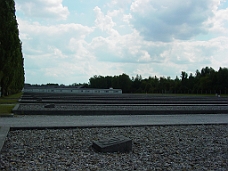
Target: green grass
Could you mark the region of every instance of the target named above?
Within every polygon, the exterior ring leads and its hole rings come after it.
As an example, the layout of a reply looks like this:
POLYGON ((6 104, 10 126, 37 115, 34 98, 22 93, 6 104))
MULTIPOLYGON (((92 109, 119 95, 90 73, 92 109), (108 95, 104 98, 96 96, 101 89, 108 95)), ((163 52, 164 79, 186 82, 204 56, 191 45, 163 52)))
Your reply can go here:
POLYGON ((18 99, 21 97, 22 93, 16 93, 18 94, 14 94, 9 96, 4 97, 0 97, 0 104, 8 104, 17 103, 18 99))
POLYGON ((15 104, 11 104, 13 105, 0 105, 0 115, 6 114, 10 114, 11 113, 13 108, 14 108, 15 104))
POLYGON ((22 93, 18 93, 18 94, 11 95, 6 97, 0 97, 0 116, 2 115, 9 114, 13 111, 12 110, 18 101, 19 98, 21 97, 22 93))

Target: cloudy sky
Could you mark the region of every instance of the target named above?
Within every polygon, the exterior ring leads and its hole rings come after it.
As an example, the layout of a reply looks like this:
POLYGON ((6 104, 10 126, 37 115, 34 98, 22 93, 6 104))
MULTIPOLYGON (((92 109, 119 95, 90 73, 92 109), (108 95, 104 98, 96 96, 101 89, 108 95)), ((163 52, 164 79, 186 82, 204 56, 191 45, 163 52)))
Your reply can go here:
POLYGON ((208 66, 217 70, 221 67, 228 67, 228 0, 222 0, 129 0, 31 0, 15 0, 16 6, 16 14, 22 43, 23 53, 25 61, 26 83, 38 84, 55 83, 63 84, 82 83, 87 83, 90 77, 97 75, 108 76, 121 75, 123 72, 131 77, 138 74, 145 78, 156 75, 158 77, 162 76, 174 78, 180 75, 181 71, 194 74, 196 70, 208 66))

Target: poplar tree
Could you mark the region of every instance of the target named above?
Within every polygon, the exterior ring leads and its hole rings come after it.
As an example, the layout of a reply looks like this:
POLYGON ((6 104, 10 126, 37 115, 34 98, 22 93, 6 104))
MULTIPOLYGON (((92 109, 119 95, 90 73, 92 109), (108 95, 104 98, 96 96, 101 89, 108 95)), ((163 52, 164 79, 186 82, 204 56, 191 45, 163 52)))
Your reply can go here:
POLYGON ((18 25, 16 18, 15 12, 15 4, 14 0, 0 0, 0 84, 1 88, 2 96, 4 96, 15 93, 21 91, 24 85, 24 61, 22 51, 22 44, 19 38, 19 34, 18 25))

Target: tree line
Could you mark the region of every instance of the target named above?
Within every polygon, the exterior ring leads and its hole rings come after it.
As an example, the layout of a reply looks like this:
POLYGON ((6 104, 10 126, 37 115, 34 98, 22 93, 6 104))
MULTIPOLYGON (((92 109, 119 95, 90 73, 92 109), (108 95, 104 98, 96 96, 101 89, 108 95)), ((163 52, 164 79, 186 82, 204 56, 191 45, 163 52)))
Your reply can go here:
POLYGON ((201 69, 201 71, 197 70, 194 75, 191 73, 189 74, 184 71, 181 72, 180 77, 176 76, 176 78, 172 79, 169 77, 158 77, 156 76, 143 79, 141 75, 137 75, 131 78, 127 75, 123 73, 122 75, 116 76, 99 76, 95 75, 89 79, 89 83, 87 86, 91 88, 100 88, 104 89, 112 87, 118 89, 122 89, 123 93, 175 93, 184 94, 182 93, 191 94, 228 94, 228 68, 221 68, 217 71, 210 67, 206 67, 201 69))
POLYGON ((180 77, 176 76, 176 78, 172 79, 169 77, 157 77, 157 76, 145 78, 143 79, 141 75, 137 75, 131 78, 126 74, 122 73, 124 74, 117 76, 100 76, 95 75, 89 79, 89 83, 73 83, 72 85, 66 86, 64 84, 50 83, 40 85, 34 84, 36 85, 25 84, 28 86, 37 86, 66 87, 89 88, 109 89, 110 88, 118 89, 122 89, 123 93, 165 93, 188 94, 228 94, 228 68, 221 68, 221 66, 217 72, 212 68, 206 67, 196 71, 194 74, 192 73, 189 74, 184 71, 180 72, 180 77))
POLYGON ((15 93, 21 91, 24 85, 24 61, 22 51, 22 44, 19 38, 19 34, 18 25, 16 18, 15 11, 15 4, 14 0, 0 0, 0 79, 1 95, 4 96, 15 93))

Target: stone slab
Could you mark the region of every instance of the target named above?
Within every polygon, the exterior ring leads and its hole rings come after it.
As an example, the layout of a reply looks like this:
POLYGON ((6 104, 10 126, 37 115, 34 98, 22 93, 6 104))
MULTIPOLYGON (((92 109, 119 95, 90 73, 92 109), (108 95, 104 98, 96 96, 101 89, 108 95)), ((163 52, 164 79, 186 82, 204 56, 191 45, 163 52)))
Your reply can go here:
POLYGON ((97 151, 100 152, 121 152, 125 153, 126 152, 130 152, 132 149, 132 140, 126 137, 122 136, 115 136, 117 137, 113 137, 99 140, 100 141, 93 141, 92 147, 97 151))
POLYGON ((48 104, 43 107, 45 108, 55 108, 55 104, 48 104))

